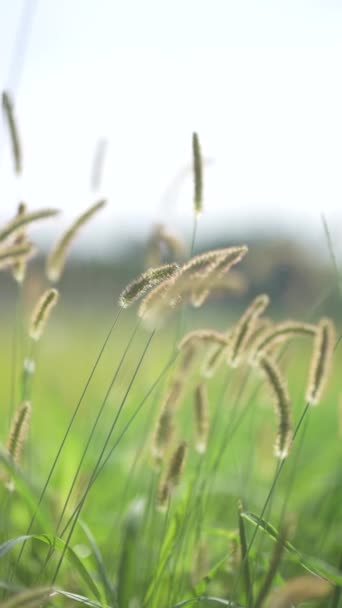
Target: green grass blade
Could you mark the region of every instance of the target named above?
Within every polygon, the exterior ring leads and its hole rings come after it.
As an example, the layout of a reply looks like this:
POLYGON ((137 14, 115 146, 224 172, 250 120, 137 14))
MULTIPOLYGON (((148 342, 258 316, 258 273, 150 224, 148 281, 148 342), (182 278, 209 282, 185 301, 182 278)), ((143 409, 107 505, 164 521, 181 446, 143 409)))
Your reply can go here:
MULTIPOLYGON (((340 572, 332 566, 314 557, 308 556, 299 552, 290 542, 286 541, 284 543, 284 547, 287 551, 291 560, 300 565, 311 573, 325 579, 333 585, 342 585, 342 573, 340 572)), ((271 524, 251 513, 244 512, 240 515, 255 526, 257 526, 273 540, 278 541, 280 534, 271 524)))
MULTIPOLYGON (((0 546, 0 559, 4 556, 17 545, 27 541, 28 540, 35 540, 53 547, 61 552, 65 550, 65 542, 61 539, 52 535, 23 535, 7 541, 0 546)), ((70 563, 76 570, 83 581, 91 591, 98 601, 101 603, 101 595, 91 576, 77 555, 70 546, 66 548, 66 556, 70 563)))

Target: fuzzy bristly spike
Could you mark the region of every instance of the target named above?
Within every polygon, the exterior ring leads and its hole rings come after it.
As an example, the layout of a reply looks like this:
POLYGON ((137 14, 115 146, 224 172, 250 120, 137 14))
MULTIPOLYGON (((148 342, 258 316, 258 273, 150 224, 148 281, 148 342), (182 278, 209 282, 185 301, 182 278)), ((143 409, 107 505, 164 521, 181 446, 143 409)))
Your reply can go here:
POLYGON ((15 173, 19 175, 22 171, 22 152, 18 130, 16 121, 14 113, 14 107, 13 102, 10 95, 8 91, 3 91, 2 96, 2 104, 4 113, 8 126, 11 141, 13 158, 15 173))
POLYGON ((175 407, 169 394, 163 406, 158 418, 152 442, 151 451, 156 464, 159 465, 163 460, 167 451, 171 444, 174 434, 175 427, 174 420, 175 407))
POLYGON ((37 249, 32 243, 28 242, 23 242, 25 243, 0 248, 0 269, 5 268, 12 265, 16 262, 21 262, 26 261, 32 257, 36 253, 37 249))
POLYGON ((287 341, 296 336, 314 336, 316 332, 316 328, 315 325, 290 320, 282 322, 270 327, 266 327, 265 331, 262 332, 257 335, 255 340, 250 344, 251 357, 251 361, 254 361, 259 355, 270 351, 274 347, 287 341))
POLYGON ((257 321, 269 304, 269 298, 265 293, 255 298, 248 307, 236 325, 232 332, 231 337, 229 351, 228 362, 231 367, 237 367, 241 362, 246 353, 246 348, 251 334, 254 330, 257 321))
POLYGON ((23 227, 40 220, 46 219, 57 216, 59 212, 57 209, 42 209, 34 212, 17 214, 16 216, 2 227, 0 229, 0 243, 4 242, 11 236, 15 237, 18 231, 21 231, 23 227))
POLYGON ((57 303, 59 296, 59 292, 55 289, 52 288, 45 291, 38 301, 33 311, 29 328, 29 335, 34 341, 38 341, 41 337, 45 328, 47 322, 50 316, 53 309, 57 303))
POLYGON ((194 330, 187 333, 178 344, 178 349, 181 350, 185 348, 190 344, 199 342, 210 343, 218 344, 222 346, 227 346, 228 342, 226 335, 222 333, 215 330, 209 329, 201 329, 197 330, 194 330))
POLYGON ((69 227, 58 240, 53 247, 47 259, 46 272, 50 281, 57 282, 61 276, 64 268, 68 252, 82 227, 95 216, 94 215, 104 208, 106 204, 106 200, 101 200, 90 207, 77 218, 69 227))
POLYGON ((247 283, 240 273, 232 271, 226 276, 219 268, 212 272, 206 277, 201 279, 201 281, 192 280, 192 290, 190 296, 191 304, 195 307, 201 307, 211 293, 228 291, 235 294, 240 294, 246 291, 247 283), (196 282, 200 283, 198 287, 196 287, 196 282))
POLYGON ((142 297, 147 291, 157 286, 164 281, 166 281, 172 277, 178 272, 179 268, 175 262, 170 264, 166 264, 156 268, 150 268, 127 286, 125 288, 120 295, 119 302, 122 308, 126 308, 142 297))
POLYGON ((138 316, 143 319, 144 323, 151 328, 155 328, 160 326, 170 313, 174 309, 181 304, 182 300, 181 296, 176 296, 173 290, 175 278, 171 277, 170 279, 164 281, 150 291, 143 299, 138 310, 138 316))
POLYGON ((212 250, 195 256, 182 266, 178 281, 183 281, 196 278, 200 279, 207 280, 211 273, 219 272, 217 271, 224 268, 224 274, 226 274, 230 268, 240 262, 246 254, 249 249, 245 246, 237 246, 239 247, 234 247, 212 250))
POLYGON ((196 214, 200 214, 202 212, 203 204, 203 166, 200 143, 198 135, 195 131, 192 136, 193 167, 194 185, 194 210, 196 214))
POLYGON ((20 405, 15 414, 11 424, 6 444, 7 451, 11 459, 16 466, 20 466, 23 452, 29 429, 29 424, 32 410, 30 402, 26 401, 20 405))
POLYGON ((152 290, 143 300, 138 311, 138 315, 149 325, 154 327, 158 326, 174 308, 190 296, 194 287, 198 288, 211 272, 214 272, 218 265, 224 261, 226 267, 228 265, 232 266, 240 261, 248 251, 246 246, 214 250, 194 257, 190 261, 183 265, 175 275, 152 290))
POLYGON ((164 480, 163 479, 158 489, 157 504, 157 510, 163 511, 166 509, 174 489, 179 483, 184 464, 187 451, 187 444, 183 441, 178 446, 172 455, 169 462, 164 480))
POLYGON ((196 451, 200 454, 205 453, 207 448, 209 425, 209 403, 207 387, 204 383, 201 383, 196 386, 194 396, 194 410, 195 432, 196 439, 195 444, 196 451))
POLYGON ((317 405, 320 401, 330 373, 332 365, 333 352, 335 343, 335 330, 333 322, 330 319, 324 318, 319 321, 314 341, 312 357, 309 374, 308 387, 306 393, 306 401, 312 405, 317 405))
MULTIPOLYGON (((25 277, 26 268, 26 264, 25 260, 18 260, 13 263, 12 269, 12 273, 14 278, 19 284, 23 282, 25 277)), ((20 245, 26 242, 26 231, 25 227, 21 227, 23 228, 17 232, 14 242, 14 245, 20 245)), ((27 208, 25 203, 22 202, 18 204, 17 216, 23 215, 27 212, 27 208)))
POLYGON ((210 347, 205 355, 201 369, 201 373, 202 377, 207 378, 212 378, 221 365, 227 358, 228 347, 229 343, 227 338, 227 345, 223 346, 219 344, 214 344, 210 347))
POLYGON ((266 355, 259 358, 259 366, 264 373, 268 384, 271 389, 274 396, 274 403, 276 412, 279 420, 277 437, 275 445, 275 455, 281 460, 285 459, 288 455, 292 440, 293 431, 292 426, 291 404, 286 384, 276 363, 266 355))

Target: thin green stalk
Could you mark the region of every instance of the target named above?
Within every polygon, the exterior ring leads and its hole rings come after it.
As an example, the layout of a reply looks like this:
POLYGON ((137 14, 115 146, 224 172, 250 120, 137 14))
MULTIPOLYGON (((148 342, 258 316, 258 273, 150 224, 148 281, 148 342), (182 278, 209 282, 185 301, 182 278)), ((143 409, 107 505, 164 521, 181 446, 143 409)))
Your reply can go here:
POLYGON ((71 496, 76 483, 84 461, 97 427, 109 398, 114 385, 136 334, 140 325, 140 319, 136 325, 128 342, 109 385, 103 401, 99 409, 93 425, 92 426, 87 442, 85 446, 71 484, 69 490, 56 526, 56 536, 58 536, 63 518, 70 501, 71 496))
MULTIPOLYGON (((264 503, 263 507, 259 516, 259 521, 255 528, 248 546, 245 558, 242 561, 241 566, 243 569, 244 560, 248 558, 249 554, 254 542, 260 527, 260 522, 264 517, 265 513, 273 494, 286 460, 282 460, 278 462, 277 466, 272 483, 264 503)), ((309 408, 311 404, 307 403, 303 411, 295 429, 293 436, 293 441, 294 441, 298 433, 309 408)), ((235 583, 233 587, 232 593, 232 597, 234 597, 241 574, 241 569, 236 578, 235 583)))
MULTIPOLYGON (((121 314, 121 310, 120 308, 110 328, 93 366, 77 404, 74 410, 64 435, 54 459, 46 480, 38 498, 37 505, 26 531, 26 535, 30 534, 41 504, 43 500, 52 477, 66 442, 68 436, 81 406, 86 393, 103 353, 121 314)), ((26 543, 24 542, 21 547, 15 566, 14 571, 17 568, 21 559, 26 543)))
MULTIPOLYGON (((175 361, 175 357, 172 357, 161 372, 156 380, 152 385, 139 404, 119 435, 118 438, 110 449, 107 455, 96 471, 94 478, 90 480, 90 486, 89 490, 101 474, 112 455, 131 425, 140 412, 142 408, 164 375, 169 369, 175 361)), ((71 524, 81 505, 82 499, 81 499, 75 508, 64 528, 61 534, 63 536, 71 524)))
MULTIPOLYGON (((74 517, 73 521, 62 552, 52 579, 52 584, 54 584, 56 580, 67 550, 70 544, 71 538, 77 522, 87 497, 99 469, 108 444, 124 406, 132 386, 140 368, 146 353, 155 334, 155 330, 154 329, 149 338, 130 381, 128 387, 112 424, 110 428, 102 449, 96 463, 92 474, 74 517)), ((62 533, 63 536, 64 531, 62 533)))
MULTIPOLYGON (((77 468, 72 480, 70 487, 61 512, 58 519, 55 530, 55 535, 58 536, 65 513, 67 509, 75 486, 90 445, 95 433, 98 424, 101 418, 116 380, 140 325, 140 320, 138 320, 119 362, 117 366, 98 412, 84 448, 77 468)), ((40 572, 40 576, 42 575, 54 551, 54 547, 51 547, 48 552, 40 572)))
POLYGON ((247 608, 250 608, 253 604, 253 592, 249 564, 247 542, 247 538, 245 528, 244 521, 241 514, 244 510, 243 506, 241 502, 239 502, 238 509, 238 525, 240 542, 242 561, 243 575, 245 586, 245 593, 247 605, 247 608))

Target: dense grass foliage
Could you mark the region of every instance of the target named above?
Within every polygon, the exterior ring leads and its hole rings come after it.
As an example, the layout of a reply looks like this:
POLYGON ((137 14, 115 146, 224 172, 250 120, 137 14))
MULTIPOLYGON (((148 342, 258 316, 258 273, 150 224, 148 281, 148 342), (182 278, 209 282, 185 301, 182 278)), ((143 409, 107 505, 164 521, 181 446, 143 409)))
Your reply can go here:
MULTIPOLYGON (((0 269, 16 280, 16 292, 11 301, 11 313, 3 312, 0 322, 0 400, 2 411, 0 466, 0 600, 2 608, 81 605, 114 608, 172 608, 219 605, 241 608, 290 608, 295 605, 340 607, 342 583, 342 505, 340 380, 338 371, 341 360, 339 335, 332 320, 326 318, 328 297, 340 282, 334 252, 334 284, 320 288, 302 318, 278 325, 283 309, 268 311, 269 295, 248 290, 248 279, 234 269, 247 255, 247 246, 223 247, 195 256, 198 216, 203 207, 203 177, 200 141, 193 133, 194 218, 192 235, 188 249, 159 227, 148 246, 150 262, 128 286, 121 285, 121 307, 99 296, 99 305, 91 311, 80 302, 69 308, 63 306, 63 284, 59 283, 70 247, 83 226, 107 204, 101 199, 76 218, 51 249, 43 276, 38 279, 26 264, 37 250, 29 240, 30 223, 55 217, 57 210, 47 209, 32 212, 21 202, 14 217, 0 225, 0 269), (229 291, 221 308, 212 308, 212 291, 229 291), (246 295, 242 308, 229 306, 232 291, 246 295), (144 298, 138 307, 125 310, 139 298, 144 298)), ((15 173, 22 174, 22 150, 11 96, 3 94, 3 108, 11 140, 15 173)))
MULTIPOLYGON (((241 499, 244 511, 259 516, 279 465, 273 451, 277 423, 269 390, 258 373, 246 365, 233 370, 223 364, 213 379, 208 380, 210 432, 206 454, 196 454, 192 392, 198 379, 196 370, 188 377, 184 397, 178 410, 175 442, 187 441, 188 455, 180 481, 164 513, 156 509, 159 481, 167 466, 167 456, 158 471, 151 455, 152 438, 163 397, 178 361, 173 362, 179 325, 176 318, 154 335, 141 363, 140 359, 152 334, 138 324, 133 313, 125 312, 116 324, 78 412, 29 534, 46 535, 54 550, 35 537, 26 542, 18 564, 19 546, 15 546, 1 557, 1 581, 11 589, 51 585, 114 606, 172 606, 184 600, 207 596, 248 605, 239 531, 238 503, 241 499), (72 554, 67 552, 54 582, 54 575, 63 547, 53 540, 56 535, 65 540, 71 527, 64 529, 88 486, 111 424, 120 411, 104 457, 111 455, 90 489, 69 543, 72 554), (55 529, 91 432, 92 436, 62 521, 55 529), (94 431, 95 420, 108 391, 108 400, 94 431), (98 590, 91 588, 81 568, 85 569, 98 590), (127 389, 140 361, 140 367, 126 398, 127 389)), ((334 373, 320 406, 308 409, 262 518, 279 530, 287 521, 289 540, 302 557, 285 550, 273 585, 305 572, 305 566, 331 581, 342 580, 337 568, 340 557, 341 483, 341 430, 339 426, 339 351, 337 347, 334 373)), ((57 309, 37 350, 37 366, 32 385, 32 425, 14 493, 1 486, 1 541, 24 535, 36 510, 36 504, 72 414, 79 399, 112 319, 78 318, 74 314, 60 316, 57 309)), ((15 358, 17 373, 13 378, 13 326, 9 321, 2 329, 1 369, 5 380, 0 387, 4 416, 2 440, 6 437, 11 410, 21 400, 18 392, 25 342, 20 342, 15 358)), ((284 349, 281 360, 289 378, 295 425, 305 409, 304 396, 312 344, 302 339, 284 349)), ((275 540, 260 527, 249 554, 249 586, 258 591, 268 569, 275 540)), ((242 519, 247 544, 256 530, 249 517, 242 519)), ((49 602, 69 605, 72 600, 60 596, 49 602)), ((192 319, 187 312, 185 322, 188 327, 192 319)), ((224 317, 212 325, 225 325, 224 317)), ((210 313, 205 324, 210 327, 210 313)))

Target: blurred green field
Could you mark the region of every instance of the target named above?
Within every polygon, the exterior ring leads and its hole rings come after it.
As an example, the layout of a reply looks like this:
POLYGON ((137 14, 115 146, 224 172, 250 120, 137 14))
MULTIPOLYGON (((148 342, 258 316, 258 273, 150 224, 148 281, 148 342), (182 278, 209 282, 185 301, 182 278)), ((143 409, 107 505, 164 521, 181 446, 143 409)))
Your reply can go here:
MULTIPOLYGON (((194 585, 225 557, 210 583, 203 587, 209 596, 226 597, 233 590, 242 600, 243 592, 234 590, 234 549, 238 536, 237 503, 242 500, 245 511, 260 514, 278 464, 273 452, 277 421, 269 391, 255 371, 248 367, 232 370, 223 365, 215 378, 208 381, 211 427, 207 454, 199 455, 194 449, 193 388, 198 380, 197 374, 190 378, 184 400, 178 414, 177 438, 188 443, 188 457, 180 485, 166 515, 155 510, 159 474, 153 466, 150 450, 151 438, 162 399, 177 361, 165 373, 165 367, 174 355, 180 324, 177 317, 154 335, 128 394, 105 453, 115 445, 110 458, 92 487, 82 511, 81 519, 89 528, 106 565, 106 574, 121 599, 119 606, 142 606, 150 587, 147 606, 170 606, 192 597, 194 585), (202 565, 195 557, 205 551, 202 565)), ((11 515, 0 520, 2 541, 24 533, 32 516, 33 504, 43 486, 68 424, 116 312, 78 315, 75 309, 58 314, 57 309, 37 350, 37 366, 32 388, 32 425, 23 467, 25 484, 9 500, 3 487, 0 491, 1 502, 11 515)), ((265 518, 278 528, 284 517, 290 523, 292 544, 301 552, 337 568, 340 557, 342 530, 341 420, 339 410, 341 353, 337 346, 333 373, 321 404, 308 410, 283 469, 265 518)), ((38 534, 55 533, 55 526, 96 417, 130 337, 135 334, 114 384, 86 455, 63 522, 67 521, 87 485, 111 424, 119 409, 151 333, 138 324, 133 312, 123 312, 115 328, 90 384, 71 430, 40 510, 43 519, 34 521, 34 532, 38 534)), ((0 385, 3 419, 1 440, 5 440, 11 413, 20 400, 18 389, 25 347, 22 342, 13 354, 14 327, 9 318, 1 329, 2 343, 0 359, 3 380, 0 385)), ((299 338, 284 350, 281 360, 282 369, 286 369, 296 425, 303 412, 311 343, 299 338)), ((57 558, 52 559, 41 577, 39 573, 47 550, 33 542, 25 548, 26 556, 19 565, 19 578, 25 583, 49 581, 57 558)), ((99 587, 107 589, 94 549, 81 524, 76 527, 70 543, 99 587)), ((260 530, 251 555, 253 578, 258 582, 266 570, 273 542, 260 530)), ((61 587, 86 595, 79 573, 64 560, 60 575, 61 587)), ((211 314, 210 308, 194 321, 197 326, 226 328, 233 319, 211 314)), ((277 580, 306 572, 285 555, 277 580)), ((1 562, 1 579, 5 580, 18 552, 14 549, 1 562)), ((194 323, 190 312, 185 314, 185 328, 194 323)), ((246 522, 247 535, 251 537, 253 526, 246 522)))

